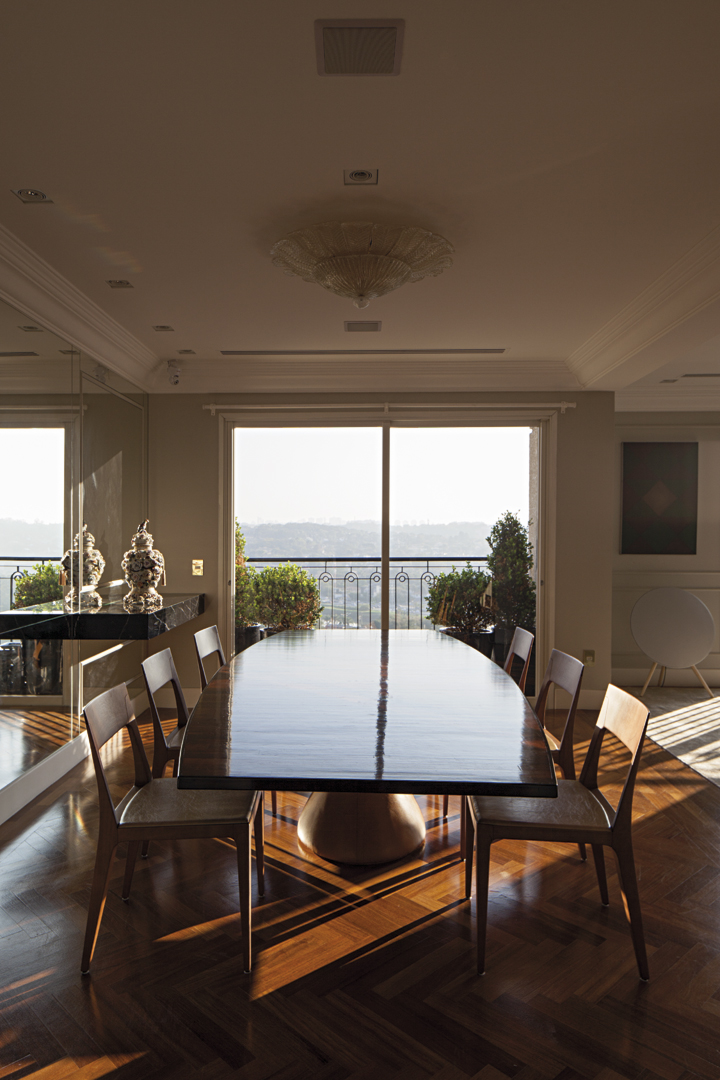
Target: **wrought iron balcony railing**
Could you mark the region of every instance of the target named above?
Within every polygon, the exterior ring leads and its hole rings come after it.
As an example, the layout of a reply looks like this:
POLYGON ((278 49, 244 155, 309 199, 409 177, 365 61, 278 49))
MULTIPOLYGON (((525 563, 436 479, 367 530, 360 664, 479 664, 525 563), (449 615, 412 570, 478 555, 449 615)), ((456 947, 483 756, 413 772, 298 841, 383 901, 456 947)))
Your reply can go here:
MULTIPOLYGON (((290 562, 300 566, 317 579, 324 608, 318 626, 325 628, 380 628, 381 559, 376 557, 318 558, 285 556, 281 558, 247 558, 247 562, 258 569, 290 562)), ((425 616, 425 602, 428 590, 438 574, 451 570, 453 566, 462 569, 469 563, 475 567, 487 564, 487 556, 432 557, 391 557, 390 562, 390 605, 391 627, 399 629, 431 628, 432 624, 425 616)))

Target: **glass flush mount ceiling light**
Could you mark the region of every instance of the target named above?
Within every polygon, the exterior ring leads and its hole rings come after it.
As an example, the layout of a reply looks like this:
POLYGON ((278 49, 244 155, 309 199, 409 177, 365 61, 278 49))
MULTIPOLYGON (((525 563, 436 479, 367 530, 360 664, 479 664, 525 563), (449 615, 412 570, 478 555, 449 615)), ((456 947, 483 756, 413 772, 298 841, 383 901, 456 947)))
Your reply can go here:
POLYGON ((272 262, 287 273, 318 284, 337 295, 351 299, 357 308, 366 308, 371 300, 384 295, 409 282, 416 282, 428 276, 437 276, 452 263, 453 246, 442 237, 415 226, 373 224, 369 222, 326 222, 295 231, 277 242, 271 250, 272 262))

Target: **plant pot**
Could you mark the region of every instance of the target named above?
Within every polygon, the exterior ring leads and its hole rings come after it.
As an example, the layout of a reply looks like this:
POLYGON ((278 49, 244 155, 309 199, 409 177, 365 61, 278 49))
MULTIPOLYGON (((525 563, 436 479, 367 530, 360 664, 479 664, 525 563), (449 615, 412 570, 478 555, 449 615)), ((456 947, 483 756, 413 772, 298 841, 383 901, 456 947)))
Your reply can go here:
POLYGON ((239 653, 262 639, 265 635, 264 628, 258 624, 241 627, 236 626, 235 631, 235 654, 239 653))
POLYGON ((503 666, 507 657, 508 650, 513 636, 514 630, 506 627, 495 627, 495 637, 493 653, 493 658, 498 665, 503 666))

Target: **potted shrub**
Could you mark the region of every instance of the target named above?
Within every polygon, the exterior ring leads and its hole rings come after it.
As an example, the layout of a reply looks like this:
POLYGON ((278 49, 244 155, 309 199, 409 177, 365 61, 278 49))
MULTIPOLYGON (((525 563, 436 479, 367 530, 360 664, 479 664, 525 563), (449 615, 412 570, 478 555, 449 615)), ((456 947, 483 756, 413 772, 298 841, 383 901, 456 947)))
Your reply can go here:
POLYGON ((309 629, 315 625, 323 609, 320 600, 320 592, 317 579, 295 564, 288 563, 265 568, 254 576, 255 609, 260 622, 273 631, 292 629, 309 629))
POLYGON ((508 511, 498 519, 487 539, 491 552, 488 558, 488 567, 493 577, 493 598, 496 612, 495 659, 503 663, 515 626, 535 632, 536 605, 535 584, 532 578, 533 554, 527 528, 522 524, 517 516, 508 511))
MULTIPOLYGON (((62 639, 23 640, 23 662, 25 686, 28 693, 53 695, 62 693, 62 639)), ((15 580, 13 592, 13 608, 23 608, 63 600, 63 592, 60 566, 52 563, 36 563, 15 580)))
POLYGON ((234 599, 235 613, 235 652, 239 653, 262 638, 262 628, 258 622, 255 602, 254 581, 256 573, 253 567, 248 565, 245 558, 245 539, 237 519, 235 523, 235 595, 234 599))
POLYGON ((457 570, 454 566, 451 572, 437 575, 428 592, 427 601, 427 617, 436 625, 450 628, 446 631, 472 645, 487 656, 491 655, 494 636, 491 628, 495 620, 491 576, 468 563, 465 569, 457 570))

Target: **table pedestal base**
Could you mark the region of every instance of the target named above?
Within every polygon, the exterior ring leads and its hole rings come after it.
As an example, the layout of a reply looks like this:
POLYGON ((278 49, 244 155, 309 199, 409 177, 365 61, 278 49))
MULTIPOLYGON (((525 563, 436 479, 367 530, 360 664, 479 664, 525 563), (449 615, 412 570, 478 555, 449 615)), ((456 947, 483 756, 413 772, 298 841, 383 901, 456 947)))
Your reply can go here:
POLYGON ((368 865, 394 862, 415 852, 423 846, 425 838, 425 822, 415 797, 410 794, 393 794, 338 792, 313 792, 299 817, 297 834, 300 845, 328 861, 347 864, 368 865))

